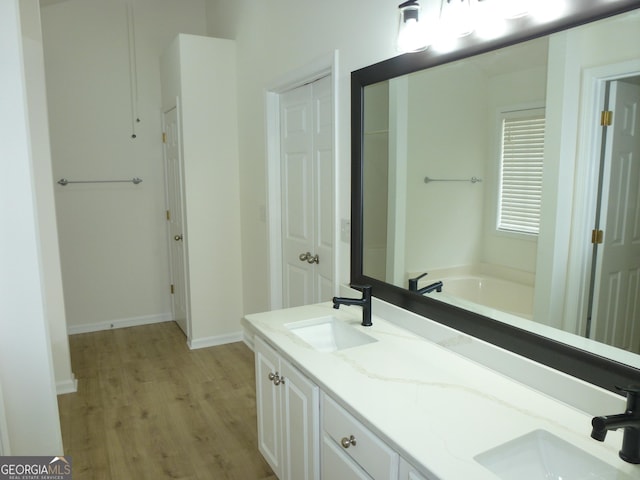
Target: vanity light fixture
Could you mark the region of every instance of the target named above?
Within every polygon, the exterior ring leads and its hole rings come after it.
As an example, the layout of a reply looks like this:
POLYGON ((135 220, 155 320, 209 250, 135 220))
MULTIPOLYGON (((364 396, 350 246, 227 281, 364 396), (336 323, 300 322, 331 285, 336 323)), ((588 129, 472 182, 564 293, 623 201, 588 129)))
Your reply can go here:
POLYGON ((474 23, 473 21, 470 0, 442 0, 441 5, 440 17, 441 27, 441 34, 446 36, 461 37, 471 34, 474 30, 474 23))
POLYGON ((530 8, 531 0, 478 0, 479 3, 485 4, 492 9, 492 15, 506 19, 513 19, 522 17, 528 15, 530 12, 530 8))
POLYGON ((420 6, 417 0, 408 0, 398 5, 399 13, 399 25, 397 43, 398 50, 403 53, 414 52, 425 50, 429 45, 427 38, 426 31, 424 27, 424 22, 420 22, 420 6))

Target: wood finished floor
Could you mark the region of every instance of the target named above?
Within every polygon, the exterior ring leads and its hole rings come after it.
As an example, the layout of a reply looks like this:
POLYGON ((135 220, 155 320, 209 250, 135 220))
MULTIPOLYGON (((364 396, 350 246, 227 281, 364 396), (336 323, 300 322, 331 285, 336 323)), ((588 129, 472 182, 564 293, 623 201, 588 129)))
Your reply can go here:
POLYGON ((173 321, 159 324, 75 335, 69 337, 73 370, 78 380, 78 392, 59 396, 58 399, 65 454, 72 456, 74 480, 95 479, 119 479, 277 480, 257 449, 257 442, 253 353, 242 343, 238 343, 190 351, 183 334, 173 321))

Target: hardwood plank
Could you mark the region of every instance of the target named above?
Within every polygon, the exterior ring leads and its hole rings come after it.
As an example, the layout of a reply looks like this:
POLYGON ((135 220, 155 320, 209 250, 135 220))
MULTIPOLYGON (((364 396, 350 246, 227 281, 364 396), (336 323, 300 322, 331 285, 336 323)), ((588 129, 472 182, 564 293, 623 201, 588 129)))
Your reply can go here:
POLYGON ((267 480, 276 479, 257 449, 254 365, 253 354, 242 342, 192 351, 186 346, 185 337, 174 322, 146 326, 75 335, 70 337, 73 370, 78 380, 78 392, 59 396, 59 407, 65 454, 72 456, 74 479, 148 479, 170 478, 186 480, 205 479, 245 479, 267 480))

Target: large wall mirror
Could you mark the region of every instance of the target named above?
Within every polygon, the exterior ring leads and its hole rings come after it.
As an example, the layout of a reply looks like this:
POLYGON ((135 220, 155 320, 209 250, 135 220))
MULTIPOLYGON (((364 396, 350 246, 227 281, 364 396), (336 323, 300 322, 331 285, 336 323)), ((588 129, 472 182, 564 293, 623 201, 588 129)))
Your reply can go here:
POLYGON ((566 14, 550 23, 522 23, 513 33, 493 42, 469 41, 451 52, 430 51, 400 56, 352 73, 352 284, 372 283, 375 296, 611 390, 617 385, 640 381, 640 58, 640 1, 567 2, 566 14))

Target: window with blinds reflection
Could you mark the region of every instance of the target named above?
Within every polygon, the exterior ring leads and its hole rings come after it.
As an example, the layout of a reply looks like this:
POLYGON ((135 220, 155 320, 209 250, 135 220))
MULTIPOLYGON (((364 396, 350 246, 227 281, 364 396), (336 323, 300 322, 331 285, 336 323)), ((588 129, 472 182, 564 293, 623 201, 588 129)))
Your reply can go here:
POLYGON ((532 235, 537 235, 539 231, 542 190, 542 180, 544 153, 545 113, 543 108, 501 112, 502 125, 500 156, 500 177, 498 203, 498 215, 497 230, 532 235))

